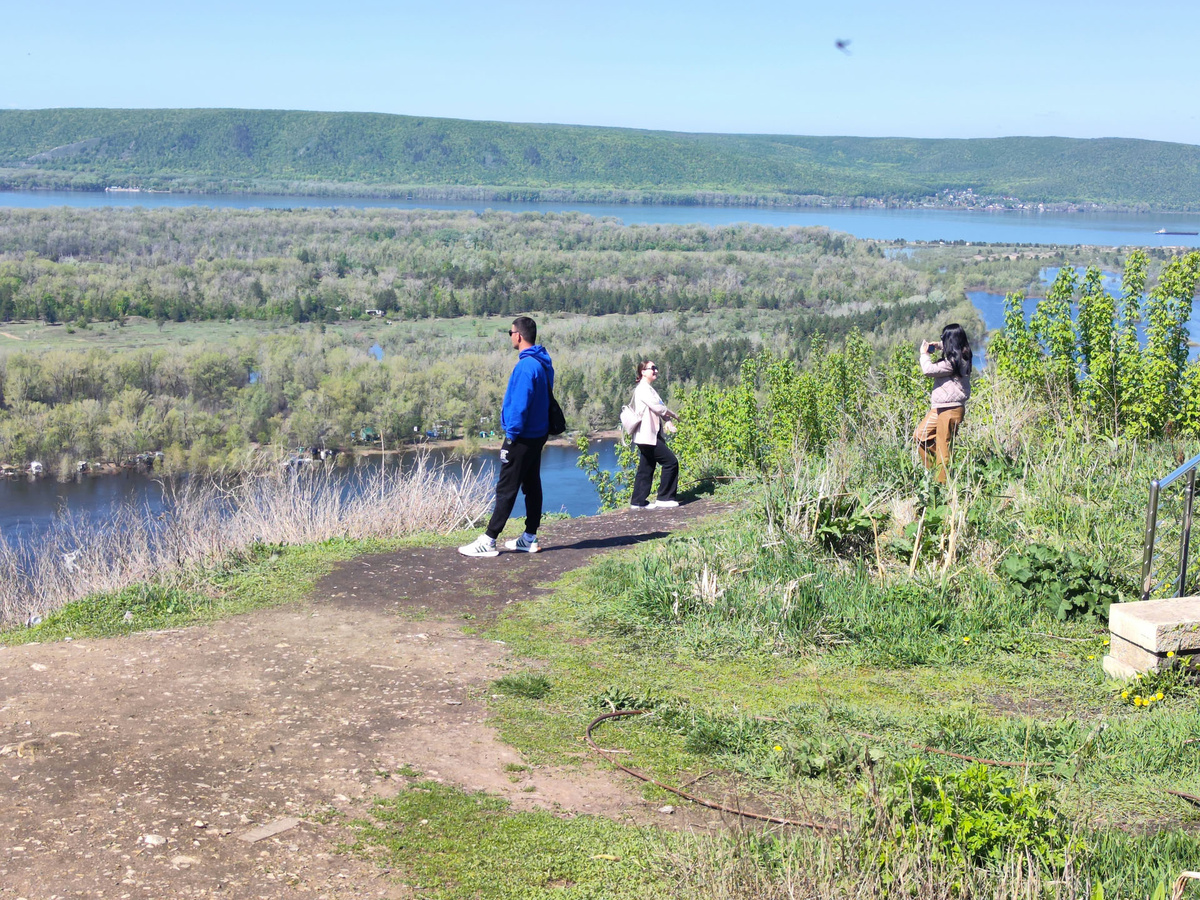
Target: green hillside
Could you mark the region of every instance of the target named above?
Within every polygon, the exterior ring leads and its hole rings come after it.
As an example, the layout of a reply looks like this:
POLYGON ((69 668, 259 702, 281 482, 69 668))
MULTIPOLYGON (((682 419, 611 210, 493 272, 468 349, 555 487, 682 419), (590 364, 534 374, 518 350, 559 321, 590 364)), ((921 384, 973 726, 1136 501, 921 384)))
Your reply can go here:
POLYGON ((1025 202, 1079 203, 1183 209, 1200 208, 1200 146, 1126 139, 1007 138, 963 140, 696 134, 575 126, 514 124, 376 114, 257 110, 0 110, 0 184, 8 187, 51 186, 90 189, 133 181, 141 186, 199 190, 271 188, 299 192, 328 191, 341 184, 376 193, 415 188, 497 189, 502 196, 549 197, 558 190, 580 195, 631 192, 692 202, 723 202, 713 194, 767 197, 777 202, 816 197, 916 200, 947 190, 971 189, 978 195, 1016 197, 1025 202))

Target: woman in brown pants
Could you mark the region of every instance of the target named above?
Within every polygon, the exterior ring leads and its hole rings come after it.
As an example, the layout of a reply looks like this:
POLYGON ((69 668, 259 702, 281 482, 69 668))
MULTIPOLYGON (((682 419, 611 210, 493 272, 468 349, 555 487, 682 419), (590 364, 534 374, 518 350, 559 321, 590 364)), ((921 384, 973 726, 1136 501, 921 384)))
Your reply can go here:
POLYGON ((920 361, 922 372, 934 379, 930 412, 918 426, 914 435, 918 451, 927 469, 935 469, 935 478, 945 484, 951 444, 965 414, 965 406, 970 394, 970 378, 972 367, 972 353, 967 336, 961 325, 954 323, 944 327, 941 342, 922 342, 920 361), (936 361, 932 360, 931 351, 937 351, 940 358, 936 361))

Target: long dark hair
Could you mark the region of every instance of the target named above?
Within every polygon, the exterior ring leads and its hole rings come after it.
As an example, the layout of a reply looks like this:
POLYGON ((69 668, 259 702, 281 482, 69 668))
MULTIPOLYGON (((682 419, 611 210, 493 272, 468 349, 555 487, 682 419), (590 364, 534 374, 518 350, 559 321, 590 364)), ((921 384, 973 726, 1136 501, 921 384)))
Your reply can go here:
POLYGON ((969 378, 972 370, 972 352, 966 332, 959 323, 952 323, 945 326, 942 333, 941 342, 942 359, 949 362, 955 374, 960 377, 969 378))

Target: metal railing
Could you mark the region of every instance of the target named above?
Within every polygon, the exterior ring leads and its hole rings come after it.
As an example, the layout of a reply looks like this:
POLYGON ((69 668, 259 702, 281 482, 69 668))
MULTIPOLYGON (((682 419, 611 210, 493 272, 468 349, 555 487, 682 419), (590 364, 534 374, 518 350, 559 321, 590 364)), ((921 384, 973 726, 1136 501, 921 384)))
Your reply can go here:
POLYGON ((1197 474, 1197 469, 1200 465, 1200 455, 1196 455, 1164 478, 1151 482, 1146 524, 1141 577, 1141 600, 1148 600, 1155 589, 1164 583, 1153 581, 1153 563, 1158 524, 1158 517, 1161 491, 1182 478, 1186 478, 1183 496, 1183 507, 1181 519, 1180 546, 1177 575, 1175 580, 1173 597, 1182 596, 1187 585, 1187 576, 1197 474))

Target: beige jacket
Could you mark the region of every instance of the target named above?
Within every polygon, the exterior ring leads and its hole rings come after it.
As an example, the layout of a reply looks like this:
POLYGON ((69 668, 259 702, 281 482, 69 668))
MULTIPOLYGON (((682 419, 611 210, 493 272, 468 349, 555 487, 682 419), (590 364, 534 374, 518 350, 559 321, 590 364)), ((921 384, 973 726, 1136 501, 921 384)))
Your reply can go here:
POLYGON ((929 350, 924 350, 920 356, 920 366, 923 373, 934 379, 934 386, 931 395, 931 407, 938 408, 965 406, 970 396, 970 378, 954 375, 950 363, 944 360, 933 362, 929 350))
POLYGON ((633 394, 633 408, 639 417, 639 423, 632 435, 634 443, 653 446, 657 444, 663 421, 664 414, 669 411, 658 394, 649 382, 642 380, 637 385, 633 394))

